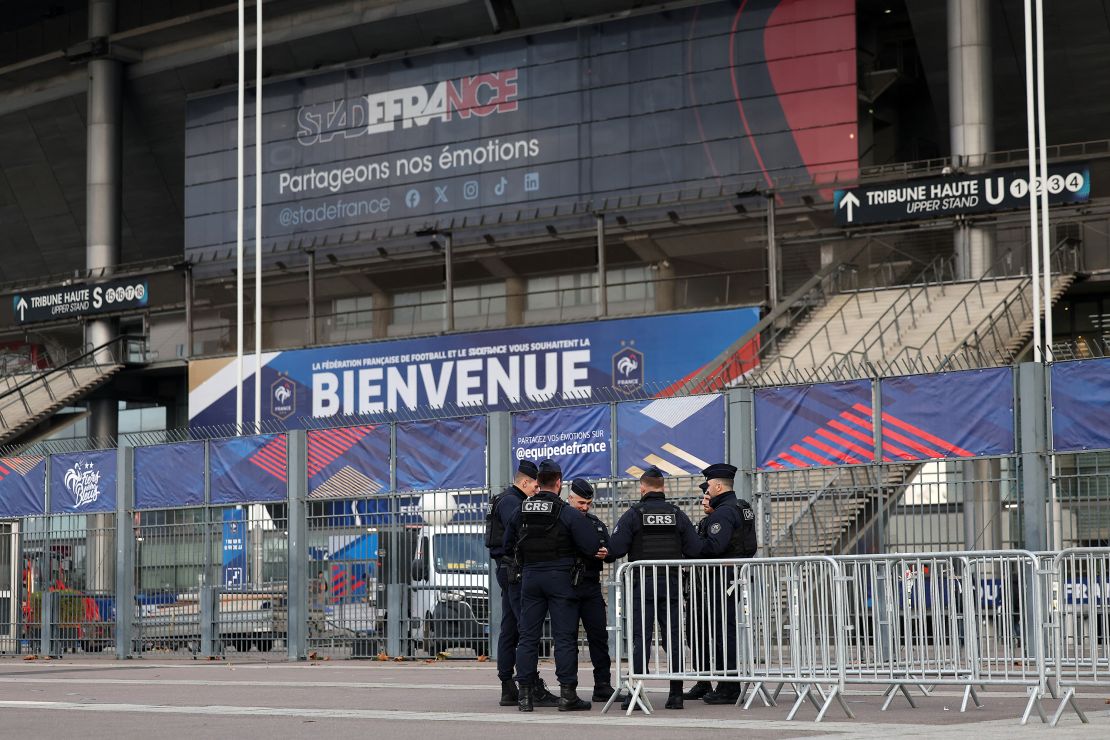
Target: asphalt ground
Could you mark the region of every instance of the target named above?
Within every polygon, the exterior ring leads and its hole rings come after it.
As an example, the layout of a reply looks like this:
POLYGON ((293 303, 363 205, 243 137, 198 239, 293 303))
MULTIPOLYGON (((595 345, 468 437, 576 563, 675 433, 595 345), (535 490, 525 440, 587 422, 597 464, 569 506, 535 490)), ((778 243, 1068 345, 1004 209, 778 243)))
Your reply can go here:
MULTIPOLYGON (((816 737, 832 738, 947 737, 1018 740, 1027 737, 1110 737, 1110 690, 1081 692, 1080 701, 1092 724, 1082 726, 1074 714, 1065 714, 1057 728, 1046 728, 1035 715, 1027 726, 1018 725, 1026 701, 1021 689, 987 689, 980 694, 984 707, 960 713, 961 690, 936 686, 928 697, 915 690, 916 710, 900 698, 884 713, 879 688, 849 687, 848 702, 857 718, 849 721, 834 705, 824 723, 814 724, 815 708, 806 705, 794 721, 787 721, 789 688, 783 692, 779 707, 764 707, 757 701, 750 710, 687 700, 685 711, 664 711, 665 683, 650 687, 656 714, 627 716, 616 707, 603 715, 598 704, 589 712, 565 713, 543 708, 529 715, 498 706, 499 686, 492 664, 472 661, 429 662, 315 661, 294 664, 237 660, 208 661, 140 659, 125 661, 79 657, 56 660, 0 659, 0 738, 155 738, 229 738, 233 740, 380 736, 395 740, 444 737, 459 740, 518 737, 534 740, 564 738, 573 733, 595 738, 745 738, 751 740, 816 737)), ((592 686, 587 666, 581 673, 580 694, 588 695, 592 686)), ((546 661, 540 671, 549 684, 554 684, 554 667, 546 661)), ((1057 702, 1045 700, 1045 710, 1051 717, 1057 702)))

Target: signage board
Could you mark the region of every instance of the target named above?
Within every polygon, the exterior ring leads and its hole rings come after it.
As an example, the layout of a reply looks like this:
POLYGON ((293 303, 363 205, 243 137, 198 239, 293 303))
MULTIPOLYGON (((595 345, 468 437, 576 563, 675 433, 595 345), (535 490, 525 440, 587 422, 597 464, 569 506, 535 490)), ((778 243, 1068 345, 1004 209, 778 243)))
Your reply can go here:
POLYGON ((135 277, 92 284, 76 284, 47 289, 16 293, 11 296, 11 306, 16 325, 63 320, 84 316, 112 313, 146 307, 150 301, 149 281, 144 277, 135 277))
MULTIPOLYGON (((833 200, 837 223, 842 226, 851 226, 986 213, 1029 208, 1029 182, 1027 170, 1015 169, 976 174, 963 174, 893 183, 885 183, 835 191, 833 200)), ((1068 165, 1051 165, 1047 180, 1049 205, 1083 203, 1090 199, 1090 169, 1086 163, 1068 165)), ((1035 184, 1038 196, 1041 192, 1041 179, 1036 177, 1035 184)))

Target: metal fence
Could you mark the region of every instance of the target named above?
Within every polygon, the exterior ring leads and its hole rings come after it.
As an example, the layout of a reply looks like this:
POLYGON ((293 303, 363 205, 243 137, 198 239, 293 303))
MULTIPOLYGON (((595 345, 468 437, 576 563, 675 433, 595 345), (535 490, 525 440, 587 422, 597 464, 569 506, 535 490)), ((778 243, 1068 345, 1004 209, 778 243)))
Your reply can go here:
POLYGON ((748 708, 757 699, 773 707, 784 687, 792 688, 793 702, 786 719, 794 719, 807 702, 814 705, 818 722, 836 705, 849 718, 855 716, 843 697, 850 685, 881 688, 884 711, 899 695, 915 707, 914 689, 926 696, 938 685, 963 688, 962 712, 972 702, 982 707, 981 690, 987 687, 1021 688, 1028 696, 1020 721, 1024 725, 1035 711, 1042 721, 1055 725, 1069 708, 1086 724, 1087 718, 1074 699, 1077 687, 1110 687, 1110 618, 1105 607, 1110 579, 1110 549, 1074 549, 1048 553, 1007 550, 864 556, 776 558, 708 561, 641 561, 622 565, 618 572, 619 651, 643 656, 624 666, 618 659, 618 679, 631 694, 628 710, 654 711, 644 691, 644 681, 710 681, 737 686, 736 703, 748 708), (1050 718, 1043 703, 1059 702, 1050 718))

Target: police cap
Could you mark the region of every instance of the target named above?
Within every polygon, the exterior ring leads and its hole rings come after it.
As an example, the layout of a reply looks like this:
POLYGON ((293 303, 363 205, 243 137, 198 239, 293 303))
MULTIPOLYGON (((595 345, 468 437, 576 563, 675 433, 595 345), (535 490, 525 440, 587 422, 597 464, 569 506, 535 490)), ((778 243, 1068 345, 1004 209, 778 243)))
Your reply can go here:
POLYGON ((588 499, 592 500, 595 492, 593 487, 587 480, 580 478, 575 478, 571 484, 571 492, 584 499, 588 499))
POLYGON ((523 459, 520 460, 517 468, 517 472, 535 480, 538 476, 538 469, 536 464, 530 460, 523 459))
POLYGON ((554 461, 550 459, 545 459, 540 462, 538 468, 538 474, 553 474, 561 476, 562 472, 560 466, 554 461))
POLYGON ((724 463, 716 463, 702 470, 702 474, 709 480, 718 479, 725 479, 730 480, 734 479, 737 471, 737 467, 724 463))
POLYGON ((664 476, 664 472, 654 465, 652 465, 644 471, 640 477, 640 481, 651 480, 661 480, 664 476))
POLYGON ((708 487, 708 483, 707 481, 699 484, 699 488, 702 492, 703 494, 707 492, 708 487))

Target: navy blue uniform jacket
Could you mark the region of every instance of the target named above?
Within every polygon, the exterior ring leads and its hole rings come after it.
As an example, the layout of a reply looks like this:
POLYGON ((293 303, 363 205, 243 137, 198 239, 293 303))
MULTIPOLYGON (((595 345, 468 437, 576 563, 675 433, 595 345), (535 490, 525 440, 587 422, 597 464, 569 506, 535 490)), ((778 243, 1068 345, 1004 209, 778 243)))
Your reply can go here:
MULTIPOLYGON (((585 556, 594 557, 600 547, 600 540, 593 524, 577 510, 564 502, 559 515, 559 520, 567 529, 574 547, 585 556)), ((522 521, 522 512, 519 503, 508 523, 503 544, 504 553, 507 557, 514 555, 522 521)), ((574 562, 573 556, 535 563, 525 564, 526 568, 547 570, 570 569, 574 562)), ((554 492, 540 491, 535 496, 535 500, 561 500, 554 492)))

